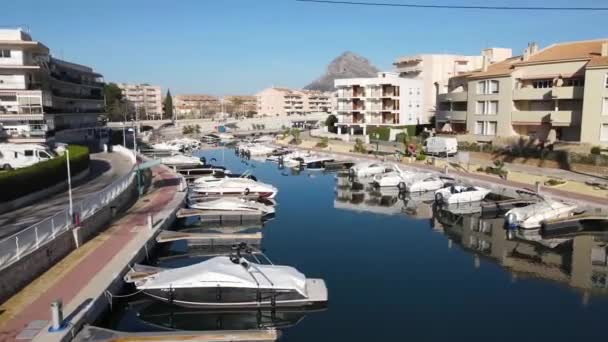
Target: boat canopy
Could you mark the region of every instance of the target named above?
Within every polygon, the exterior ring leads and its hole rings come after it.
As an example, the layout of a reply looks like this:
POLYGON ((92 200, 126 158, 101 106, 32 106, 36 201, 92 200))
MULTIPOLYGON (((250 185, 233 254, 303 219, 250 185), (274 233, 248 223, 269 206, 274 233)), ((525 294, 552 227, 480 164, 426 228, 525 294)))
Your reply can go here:
POLYGON ((306 277, 294 268, 289 266, 263 265, 253 263, 241 258, 248 266, 234 263, 228 256, 219 256, 194 265, 162 271, 147 277, 137 284, 137 288, 141 290, 149 289, 190 288, 209 288, 224 287, 274 289, 287 289, 294 290, 307 297, 306 288, 306 277))

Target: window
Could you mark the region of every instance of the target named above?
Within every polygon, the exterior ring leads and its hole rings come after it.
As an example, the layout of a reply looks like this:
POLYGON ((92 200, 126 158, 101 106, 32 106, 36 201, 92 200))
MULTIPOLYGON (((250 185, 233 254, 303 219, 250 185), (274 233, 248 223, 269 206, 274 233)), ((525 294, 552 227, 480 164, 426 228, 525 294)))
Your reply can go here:
POLYGON ((0 58, 10 58, 11 56, 11 50, 5 49, 1 50, 0 51, 0 58))
POLYGON ((478 101, 476 107, 476 114, 479 115, 496 115, 498 111, 498 101, 478 101))
POLYGON ((35 156, 34 155, 34 151, 32 150, 24 150, 24 156, 29 157, 35 156))
POLYGON ((607 142, 608 140, 608 124, 602 124, 601 128, 600 137, 600 141, 605 142, 607 142))
POLYGON ((496 134, 497 126, 497 122, 495 121, 491 121, 487 122, 483 121, 476 121, 475 124, 475 133, 476 135, 480 135, 495 136, 496 134))
POLYGON ((564 86, 571 87, 580 87, 584 86, 584 79, 582 78, 571 78, 569 79, 565 79, 564 82, 564 86))
POLYGON ((475 124, 475 134, 478 135, 482 135, 483 133, 483 122, 481 121, 476 121, 475 124))
POLYGON ((499 81, 495 80, 486 80, 482 81, 479 81, 477 85, 477 94, 498 94, 499 92, 499 81))
POLYGON ((533 84, 533 88, 552 88, 553 84, 553 81, 551 80, 536 80, 531 84, 533 84))

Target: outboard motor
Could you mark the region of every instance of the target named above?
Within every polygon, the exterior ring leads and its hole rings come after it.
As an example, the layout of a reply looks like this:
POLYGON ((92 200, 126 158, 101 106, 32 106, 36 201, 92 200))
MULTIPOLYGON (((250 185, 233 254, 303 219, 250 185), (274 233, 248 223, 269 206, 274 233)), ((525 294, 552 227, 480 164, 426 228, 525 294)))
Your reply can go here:
POLYGON ((505 229, 508 230, 516 230, 518 226, 517 220, 517 216, 513 213, 510 213, 505 216, 505 229))

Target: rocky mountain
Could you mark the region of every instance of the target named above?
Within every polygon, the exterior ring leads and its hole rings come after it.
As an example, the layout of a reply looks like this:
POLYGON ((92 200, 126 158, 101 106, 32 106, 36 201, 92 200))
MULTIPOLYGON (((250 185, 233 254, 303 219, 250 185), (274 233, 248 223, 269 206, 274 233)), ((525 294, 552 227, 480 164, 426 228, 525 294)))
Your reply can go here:
POLYGON ((330 91, 334 89, 334 79, 360 77, 371 77, 376 76, 378 69, 372 65, 370 63, 367 59, 351 52, 345 52, 337 57, 328 65, 324 74, 320 77, 304 88, 309 90, 330 91))

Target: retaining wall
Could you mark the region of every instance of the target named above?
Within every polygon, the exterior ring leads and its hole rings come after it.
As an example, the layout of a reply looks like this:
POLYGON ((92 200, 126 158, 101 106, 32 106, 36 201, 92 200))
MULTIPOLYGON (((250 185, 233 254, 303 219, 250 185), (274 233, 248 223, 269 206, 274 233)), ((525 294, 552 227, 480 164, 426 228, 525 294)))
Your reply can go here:
MULTIPOLYGON (((5 301, 70 253, 77 248, 76 239, 81 244, 87 241, 100 232, 106 229, 109 223, 113 218, 112 213, 114 207, 115 213, 118 214, 127 210, 138 199, 137 183, 134 177, 133 180, 128 188, 121 194, 113 200, 111 204, 100 210, 92 216, 82 222, 80 227, 75 230, 64 231, 51 241, 41 246, 40 248, 25 256, 20 260, 1 270, 0 273, 0 302, 5 301)), ((148 186, 150 182, 149 172, 145 179, 145 185, 148 186)))

